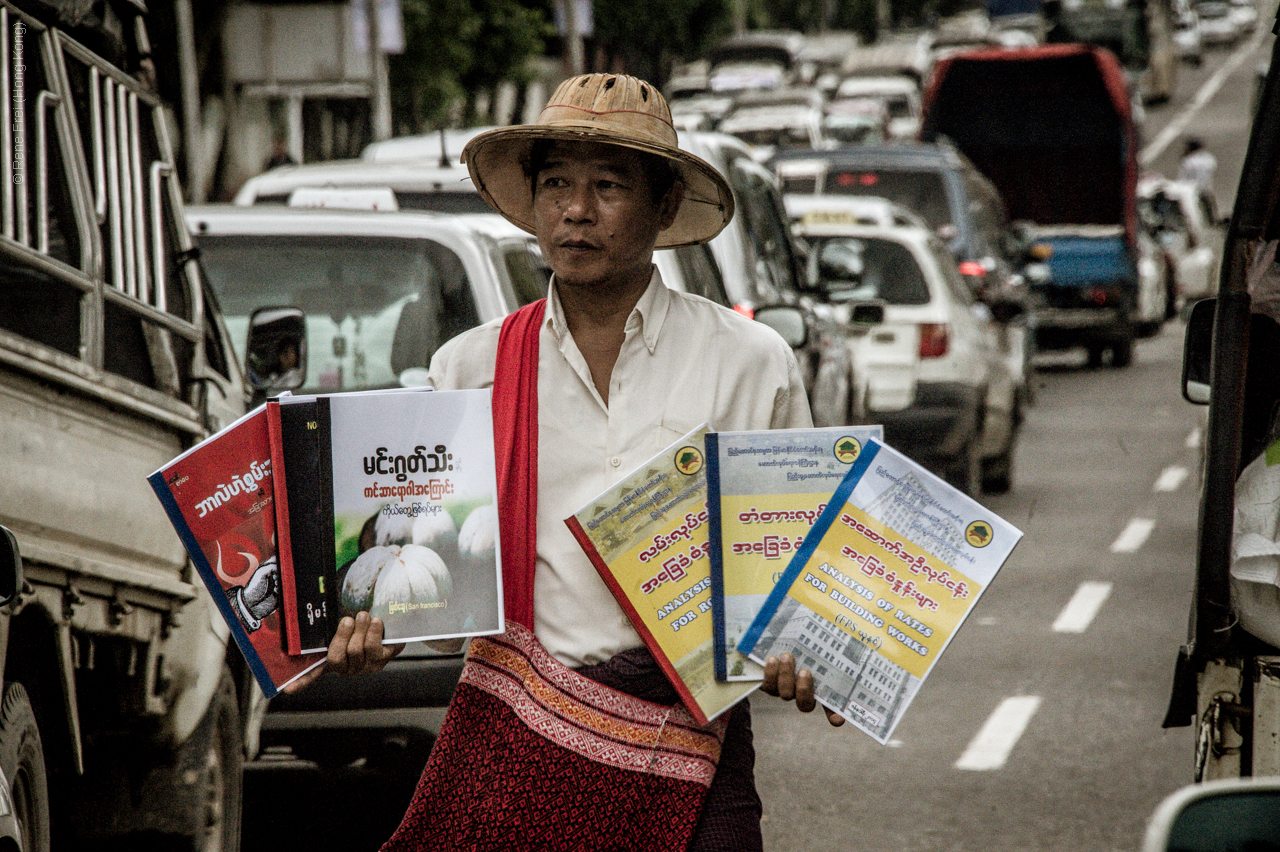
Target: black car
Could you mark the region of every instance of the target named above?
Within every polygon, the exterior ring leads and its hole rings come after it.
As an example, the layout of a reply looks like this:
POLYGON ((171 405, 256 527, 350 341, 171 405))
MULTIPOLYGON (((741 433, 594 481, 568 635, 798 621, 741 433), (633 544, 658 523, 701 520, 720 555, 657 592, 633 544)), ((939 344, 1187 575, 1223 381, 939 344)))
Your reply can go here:
POLYGON ((851 146, 830 150, 789 151, 778 154, 766 164, 780 177, 784 194, 850 195, 884 197, 915 212, 944 240, 961 266, 961 270, 979 298, 992 290, 1003 293, 1017 290, 1021 251, 996 188, 953 146, 944 142, 851 146))

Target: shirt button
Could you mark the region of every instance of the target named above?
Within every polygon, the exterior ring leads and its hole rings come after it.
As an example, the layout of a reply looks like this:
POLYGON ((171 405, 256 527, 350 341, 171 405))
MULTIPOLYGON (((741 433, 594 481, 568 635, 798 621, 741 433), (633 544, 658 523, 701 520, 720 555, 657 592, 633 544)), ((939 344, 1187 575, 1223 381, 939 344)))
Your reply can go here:
POLYGON ((617 457, 611 457, 610 462, 611 466, 615 467, 615 468, 619 467, 621 463, 621 459, 617 457))

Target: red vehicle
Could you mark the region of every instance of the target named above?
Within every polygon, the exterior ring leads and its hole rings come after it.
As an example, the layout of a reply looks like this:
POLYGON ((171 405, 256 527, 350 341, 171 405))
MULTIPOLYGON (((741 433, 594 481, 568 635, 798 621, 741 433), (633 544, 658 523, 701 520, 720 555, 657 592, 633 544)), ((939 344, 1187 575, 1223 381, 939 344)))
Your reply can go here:
POLYGON ((1037 346, 1042 349, 1086 348, 1095 365, 1109 349, 1112 367, 1130 363, 1133 339, 1158 329, 1165 317, 1168 296, 1156 266, 1148 262, 1155 247, 1144 246, 1137 219, 1137 136, 1124 71, 1112 52, 1086 44, 1055 44, 1023 49, 983 49, 941 59, 924 94, 921 138, 927 142, 946 137, 997 187, 1012 221, 1026 223, 1026 235, 1050 256, 1031 282, 1037 346))

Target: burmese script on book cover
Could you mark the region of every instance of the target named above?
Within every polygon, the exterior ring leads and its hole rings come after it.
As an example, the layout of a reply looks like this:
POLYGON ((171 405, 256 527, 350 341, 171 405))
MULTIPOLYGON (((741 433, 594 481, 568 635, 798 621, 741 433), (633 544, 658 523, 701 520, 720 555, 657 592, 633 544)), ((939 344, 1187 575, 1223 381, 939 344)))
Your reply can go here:
POLYGON ((324 660, 323 654, 289 655, 282 634, 281 592, 273 490, 273 473, 265 408, 260 407, 171 461, 147 478, 154 490, 252 672, 267 698, 324 660))
POLYGON ((771 654, 792 653, 800 667, 812 671, 817 699, 884 745, 936 662, 1023 535, 1020 530, 891 447, 871 440, 862 450, 737 648, 760 664, 771 654))
POLYGON ((711 603, 709 523, 704 437, 708 431, 705 425, 683 436, 565 521, 693 715, 705 725, 758 687, 758 683, 726 683, 716 681, 711 603))

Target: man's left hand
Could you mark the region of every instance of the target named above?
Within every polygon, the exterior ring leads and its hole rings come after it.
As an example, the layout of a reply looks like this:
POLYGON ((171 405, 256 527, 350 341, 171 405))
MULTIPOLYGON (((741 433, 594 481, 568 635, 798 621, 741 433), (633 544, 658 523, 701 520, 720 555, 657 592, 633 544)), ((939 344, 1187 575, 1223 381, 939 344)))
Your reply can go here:
MULTIPOLYGON (((795 668, 795 661, 792 655, 783 653, 780 657, 770 656, 766 660, 762 690, 768 694, 777 696, 787 701, 794 700, 798 709, 802 712, 811 712, 817 707, 812 673, 804 669, 797 672, 795 668)), ((836 712, 824 708, 829 723, 837 728, 845 723, 845 719, 836 712)))

